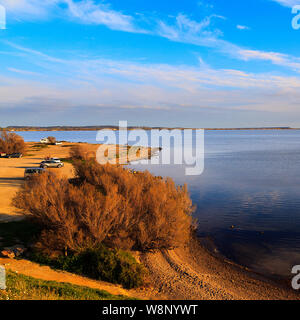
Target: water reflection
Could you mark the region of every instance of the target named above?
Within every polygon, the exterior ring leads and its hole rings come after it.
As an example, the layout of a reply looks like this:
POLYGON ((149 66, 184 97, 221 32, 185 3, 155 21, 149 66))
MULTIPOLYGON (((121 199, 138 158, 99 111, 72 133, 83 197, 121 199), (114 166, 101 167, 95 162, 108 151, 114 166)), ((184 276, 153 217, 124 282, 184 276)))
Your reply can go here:
MULTIPOLYGON (((173 177, 178 184, 187 183, 193 200, 197 207, 196 216, 199 222, 199 234, 212 237, 221 252, 230 258, 257 271, 269 274, 290 275, 291 267, 295 264, 300 264, 300 177, 299 173, 300 157, 300 131, 260 131, 236 132, 221 131, 217 132, 206 132, 205 156, 205 170, 201 176, 190 177, 184 175, 184 168, 177 166, 147 166, 148 170, 158 175, 173 177)), ((144 166, 135 165, 135 169, 144 170, 144 166)))

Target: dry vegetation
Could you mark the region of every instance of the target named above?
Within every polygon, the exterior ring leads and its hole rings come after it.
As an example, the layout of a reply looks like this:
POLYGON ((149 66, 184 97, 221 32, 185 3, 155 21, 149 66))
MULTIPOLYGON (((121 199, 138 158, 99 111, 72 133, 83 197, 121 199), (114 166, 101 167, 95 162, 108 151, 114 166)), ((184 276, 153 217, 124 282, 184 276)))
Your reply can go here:
POLYGON ((41 232, 37 235, 31 257, 35 261, 96 279, 122 284, 126 288, 139 287, 147 282, 147 272, 131 255, 123 250, 150 251, 156 249, 171 249, 185 244, 189 240, 193 225, 192 213, 193 208, 186 186, 176 186, 172 180, 154 176, 147 172, 134 173, 120 166, 107 164, 102 166, 95 160, 90 158, 84 146, 80 146, 72 149, 71 155, 75 173, 75 178, 69 179, 56 176, 52 171, 33 177, 24 184, 13 199, 14 206, 18 208, 32 221, 36 223, 41 232))
POLYGON ((52 136, 50 136, 47 138, 49 142, 49 144, 55 144, 56 142, 56 138, 52 136))
POLYGON ((193 222, 191 216, 193 209, 186 186, 177 187, 171 179, 164 180, 153 176, 149 172, 134 174, 119 166, 105 165, 103 166, 92 160, 85 161, 77 160, 74 165, 77 178, 71 181, 47 173, 33 179, 25 184, 14 199, 14 205, 42 226, 43 231, 39 240, 39 247, 49 253, 54 251, 78 253, 89 248, 97 248, 101 243, 114 248, 141 250, 145 251, 154 249, 173 248, 185 243, 189 238, 193 222))
POLYGON ((96 156, 96 151, 91 150, 88 146, 89 145, 75 145, 74 147, 73 145, 70 151, 70 158, 80 160, 86 160, 90 158, 95 158, 96 156))
POLYGON ((0 142, 0 152, 7 153, 5 154, 20 153, 24 153, 26 145, 25 144, 24 139, 20 136, 14 133, 3 131, 2 133, 1 131, 0 142))
MULTIPOLYGON (((111 160, 115 159, 115 164, 121 164, 120 160, 124 161, 127 163, 135 159, 139 159, 142 157, 146 158, 150 158, 152 154, 152 150, 151 148, 132 146, 123 146, 117 145, 112 147, 109 151, 109 146, 105 146, 108 148, 103 152, 104 157, 108 157, 111 160)), ((94 158, 94 160, 97 156, 97 149, 91 149, 90 145, 85 144, 76 145, 71 147, 70 154, 70 158, 73 159, 86 160, 94 158)))

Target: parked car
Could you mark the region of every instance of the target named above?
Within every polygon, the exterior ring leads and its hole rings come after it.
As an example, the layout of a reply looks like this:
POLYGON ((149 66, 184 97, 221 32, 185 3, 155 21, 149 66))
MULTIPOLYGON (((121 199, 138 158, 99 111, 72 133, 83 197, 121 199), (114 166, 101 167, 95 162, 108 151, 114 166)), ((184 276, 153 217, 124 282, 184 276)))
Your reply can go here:
POLYGON ((4 157, 9 158, 20 158, 24 155, 21 153, 14 153, 10 154, 6 154, 6 156, 4 157))
POLYGON ((49 142, 48 138, 42 138, 41 140, 40 138, 40 143, 44 144, 48 144, 49 142))
POLYGON ((40 163, 40 168, 60 168, 64 166, 64 163, 60 162, 60 161, 58 162, 54 160, 45 160, 40 163))
POLYGON ((26 168, 24 174, 24 176, 25 180, 29 180, 32 176, 39 174, 41 174, 45 172, 45 169, 41 168, 26 168))
POLYGON ((61 163, 61 159, 57 158, 52 158, 46 157, 45 160, 42 161, 54 161, 58 163, 61 163))
POLYGON ((6 157, 6 153, 2 152, 0 152, 0 158, 6 157))

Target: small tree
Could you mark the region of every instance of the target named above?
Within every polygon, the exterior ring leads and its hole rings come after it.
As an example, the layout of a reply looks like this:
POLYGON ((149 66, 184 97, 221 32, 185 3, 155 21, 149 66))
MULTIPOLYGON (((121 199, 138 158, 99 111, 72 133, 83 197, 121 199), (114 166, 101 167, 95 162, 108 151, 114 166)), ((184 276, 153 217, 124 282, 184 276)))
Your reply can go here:
POLYGON ((49 142, 49 144, 55 144, 56 142, 56 138, 52 136, 50 136, 47 138, 49 142))
POLYGON ((8 154, 15 153, 24 153, 26 146, 23 138, 17 134, 5 131, 4 130, 1 134, 0 139, 0 151, 8 154))

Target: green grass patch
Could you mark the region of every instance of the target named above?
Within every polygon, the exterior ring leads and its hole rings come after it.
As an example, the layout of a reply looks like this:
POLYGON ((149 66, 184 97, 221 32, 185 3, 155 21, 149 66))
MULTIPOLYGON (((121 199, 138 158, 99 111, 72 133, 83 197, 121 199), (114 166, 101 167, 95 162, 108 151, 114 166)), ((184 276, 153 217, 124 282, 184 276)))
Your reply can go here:
MULTIPOLYGON (((58 269, 85 276, 93 279, 106 281, 116 284, 120 284, 127 289, 139 287, 143 285, 146 277, 146 270, 141 263, 140 265, 130 253, 120 250, 107 248, 103 245, 96 249, 89 249, 82 252, 82 253, 65 256, 60 256, 56 258, 52 258, 32 250, 27 253, 26 258, 32 261, 58 269)), ((39 227, 28 220, 14 222, 0 223, 0 249, 22 243, 25 247, 35 242, 41 231, 39 227)))
POLYGON ((93 289, 86 287, 79 286, 66 283, 60 283, 52 281, 46 281, 22 275, 7 270, 7 277, 6 281, 7 287, 6 291, 0 290, 0 300, 132 300, 134 299, 124 296, 119 296, 113 295, 103 290, 93 289))
MULTIPOLYGON (((120 250, 107 248, 103 245, 96 249, 89 249, 77 254, 70 254, 67 256, 60 256, 56 258, 51 258, 34 250, 28 251, 26 258, 32 261, 39 263, 43 265, 47 265, 55 269, 62 270, 81 275, 94 279, 110 282, 116 284, 120 284, 127 289, 139 287, 144 284, 146 274, 146 270, 141 263, 140 265, 130 253, 120 250)), ((39 227, 28 220, 14 222, 0 223, 0 249, 22 243, 25 247, 35 242, 41 231, 39 227)))
POLYGON ((68 163, 73 164, 74 162, 74 160, 73 159, 69 157, 70 158, 61 158, 61 161, 65 163, 68 163))
POLYGON ((121 284, 124 288, 128 289, 140 287, 144 284, 147 273, 143 265, 139 264, 130 253, 120 250, 107 248, 103 244, 96 249, 88 249, 78 254, 66 256, 60 256, 56 259, 37 253, 33 253, 30 259, 38 263, 50 266, 55 269, 58 269, 85 276, 93 279, 105 281, 117 284, 121 284))

